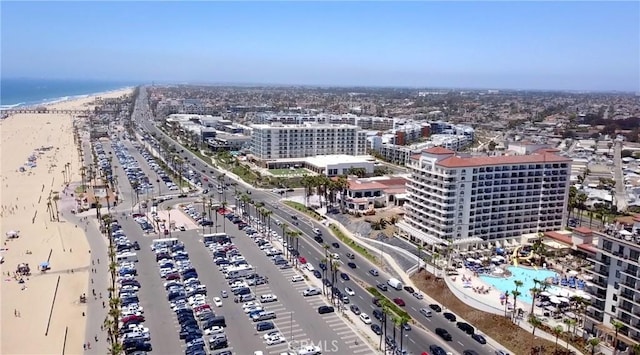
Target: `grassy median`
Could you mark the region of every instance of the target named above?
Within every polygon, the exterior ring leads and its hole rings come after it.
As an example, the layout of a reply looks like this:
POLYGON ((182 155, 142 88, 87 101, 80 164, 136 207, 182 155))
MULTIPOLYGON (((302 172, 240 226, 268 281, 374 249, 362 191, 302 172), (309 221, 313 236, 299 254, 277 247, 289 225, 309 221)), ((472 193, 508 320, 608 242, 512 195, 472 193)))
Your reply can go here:
POLYGON ((284 201, 284 204, 308 215, 319 221, 323 221, 323 217, 318 213, 314 210, 300 203, 294 201, 290 201, 286 200, 288 201, 284 201))
POLYGON ((392 312, 401 317, 406 317, 410 320, 412 319, 410 315, 387 297, 381 293, 380 293, 376 287, 371 286, 366 288, 366 290, 372 294, 373 296, 385 301, 388 303, 387 305, 392 312))
POLYGON ((339 238, 342 242, 346 244, 352 248, 361 255, 372 262, 377 264, 380 260, 370 253, 368 249, 362 246, 355 241, 351 238, 347 237, 335 224, 330 224, 329 228, 337 238, 339 238))

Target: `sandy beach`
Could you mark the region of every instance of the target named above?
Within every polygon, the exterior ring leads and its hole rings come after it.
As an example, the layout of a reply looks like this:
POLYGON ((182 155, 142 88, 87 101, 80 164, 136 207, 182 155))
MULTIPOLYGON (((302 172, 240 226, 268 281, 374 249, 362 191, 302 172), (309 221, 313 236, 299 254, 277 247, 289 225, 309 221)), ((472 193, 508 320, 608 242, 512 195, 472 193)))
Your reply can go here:
MULTIPOLYGON (((82 353, 82 345, 85 338, 85 328, 87 305, 79 302, 79 296, 84 293, 90 294, 91 255, 83 226, 68 222, 65 218, 74 204, 71 189, 65 189, 63 170, 68 163, 69 179, 72 183, 81 181, 79 157, 73 137, 73 116, 64 114, 17 114, 0 121, 1 141, 1 214, 2 258, 1 319, 0 354, 61 354, 66 343, 65 353, 72 354, 82 353), (60 222, 52 221, 47 206, 48 197, 58 194, 57 204, 60 222), (31 275, 21 277, 16 273, 18 264, 29 264, 31 275), (33 154, 35 166, 20 170, 33 154), (39 265, 48 261, 50 269, 44 273, 39 270, 39 265), (7 236, 10 231, 16 231, 19 237, 14 239, 7 236), (37 152, 42 146, 51 148, 37 152)), ((92 109, 93 96, 81 99, 48 105, 50 109, 92 109)), ((132 91, 128 89, 97 95, 104 98, 121 96, 132 91)))

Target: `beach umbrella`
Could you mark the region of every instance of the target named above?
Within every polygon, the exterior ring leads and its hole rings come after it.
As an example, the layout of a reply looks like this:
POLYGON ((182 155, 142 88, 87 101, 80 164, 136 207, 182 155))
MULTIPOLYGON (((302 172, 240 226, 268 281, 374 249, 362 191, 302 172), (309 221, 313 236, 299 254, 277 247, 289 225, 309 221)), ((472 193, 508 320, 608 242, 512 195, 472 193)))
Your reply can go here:
POLYGON ((505 272, 501 269, 497 268, 493 270, 493 273, 496 274, 502 274, 505 272))
POLYGON ((559 304, 562 302, 556 297, 550 297, 549 301, 554 304, 559 304))
POLYGON ((40 263, 40 267, 42 268, 46 268, 45 269, 49 267, 49 262, 45 262, 47 261, 40 263))
POLYGON ((567 273, 572 276, 577 276, 579 273, 578 272, 574 270, 571 270, 567 273))
POLYGON ((19 231, 12 230, 8 232, 7 231, 6 236, 10 237, 14 237, 18 236, 19 232, 19 231))
POLYGON ((575 314, 572 312, 565 312, 567 313, 563 313, 568 317, 573 319, 577 318, 575 314))
POLYGON ((563 303, 568 303, 571 301, 568 298, 564 297, 560 297, 556 299, 563 303))
POLYGON ((496 257, 492 257, 494 258, 491 258, 491 262, 500 262, 501 260, 496 257))
POLYGON ((541 296, 550 297, 551 295, 549 292, 545 291, 544 291, 540 293, 541 296))
POLYGON ((474 263, 475 261, 475 259, 474 259, 470 257, 466 259, 467 262, 474 263))
POLYGON ((506 298, 505 294, 501 293, 500 295, 500 299, 503 300, 506 298))

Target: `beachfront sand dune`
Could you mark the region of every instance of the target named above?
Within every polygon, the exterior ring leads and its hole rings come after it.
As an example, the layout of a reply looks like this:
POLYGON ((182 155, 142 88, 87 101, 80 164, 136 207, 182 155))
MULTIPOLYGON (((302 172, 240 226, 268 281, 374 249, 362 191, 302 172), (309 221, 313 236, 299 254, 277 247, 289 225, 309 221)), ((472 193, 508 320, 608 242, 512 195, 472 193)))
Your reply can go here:
MULTIPOLYGON (((63 169, 69 163, 70 181, 80 181, 80 164, 73 138, 73 116, 57 114, 17 114, 0 121, 1 141, 0 147, 1 229, 3 263, 0 268, 2 272, 1 303, 1 323, 0 354, 59 354, 63 350, 65 333, 67 329, 66 353, 80 353, 85 339, 86 305, 79 302, 79 296, 83 293, 90 294, 89 280, 91 254, 84 234, 85 228, 65 221, 64 213, 70 209, 73 203, 72 191, 65 189, 63 169), (47 209, 48 196, 58 195, 57 208, 62 214, 59 222, 53 222, 47 209), (31 276, 22 276, 24 283, 19 283, 20 276, 14 274, 19 263, 28 263, 31 270, 31 276), (50 268, 45 274, 38 270, 40 264, 48 261, 50 268), (10 238, 5 234, 10 231, 19 231, 19 238, 10 238), (52 313, 52 303, 59 278, 59 284, 52 313), (37 151, 40 147, 51 147, 45 150, 37 151), (50 312, 51 321, 47 330, 50 312)), ((69 102, 63 102, 49 106, 60 109, 81 109, 92 108, 89 104, 94 98, 87 98, 69 102)), ((127 90, 100 95, 104 97, 118 97, 131 91, 127 90)))

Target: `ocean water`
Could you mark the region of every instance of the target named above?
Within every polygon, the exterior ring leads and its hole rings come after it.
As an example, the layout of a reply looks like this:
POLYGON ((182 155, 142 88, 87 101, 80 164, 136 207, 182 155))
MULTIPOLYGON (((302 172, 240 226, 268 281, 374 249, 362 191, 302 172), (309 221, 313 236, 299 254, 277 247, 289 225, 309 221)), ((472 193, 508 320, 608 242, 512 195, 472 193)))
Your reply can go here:
POLYGON ((3 79, 0 80, 0 108, 8 108, 26 106, 32 106, 62 101, 89 96, 98 93, 139 85, 141 83, 129 82, 99 81, 89 80, 69 80, 47 79, 3 79))

